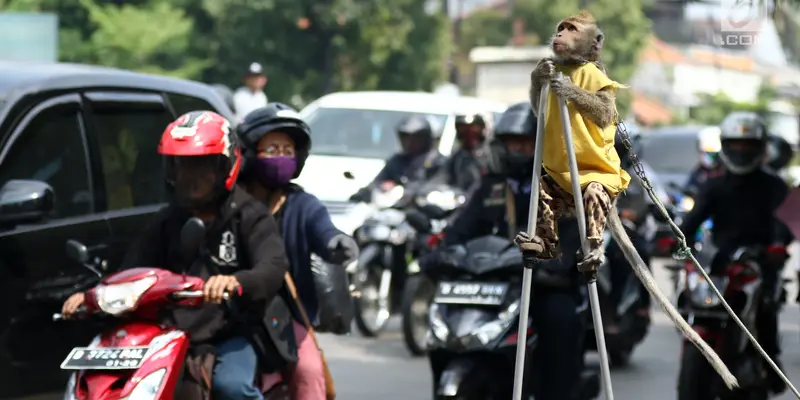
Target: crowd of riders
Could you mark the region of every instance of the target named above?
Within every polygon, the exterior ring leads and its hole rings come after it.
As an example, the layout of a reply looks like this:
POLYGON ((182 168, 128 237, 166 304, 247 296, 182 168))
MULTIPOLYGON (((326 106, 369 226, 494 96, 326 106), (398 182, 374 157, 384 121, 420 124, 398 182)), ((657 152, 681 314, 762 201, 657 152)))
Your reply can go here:
MULTIPOLYGON (((255 384, 258 371, 271 361, 253 347, 252 330, 243 325, 268 315, 276 298, 287 308, 296 334, 281 345, 296 348, 297 361, 283 366, 294 398, 306 400, 326 400, 332 381, 312 333, 319 306, 311 265, 311 254, 343 266, 356 259, 360 250, 354 239, 334 226, 324 205, 314 196, 291 182, 300 175, 312 146, 310 129, 294 109, 281 103, 268 103, 258 95, 261 105, 242 115, 236 126, 215 112, 199 110, 184 114, 166 127, 159 143, 171 204, 162 210, 132 245, 121 267, 153 266, 204 278, 204 307, 169 310, 163 318, 190 333, 193 346, 208 348, 216 354, 212 388, 218 399, 263 399, 255 384), (204 257, 186 258, 179 250, 178 230, 191 217, 201 218, 207 228, 204 257), (224 293, 237 293, 236 302, 254 318, 232 319, 223 300, 224 293), (236 257, 216 257, 217 250, 230 239, 231 231, 241 253, 236 257)), ((450 219, 440 246, 458 244, 488 233, 506 237, 520 229, 513 225, 528 222, 528 206, 532 189, 533 160, 537 122, 527 102, 513 105, 495 122, 480 114, 458 115, 455 122, 459 149, 447 158, 438 152, 432 124, 426 117, 414 115, 402 121, 395 130, 403 151, 391 157, 372 183, 351 196, 352 201, 367 201, 373 188, 425 180, 455 186, 468 193, 466 205, 450 219), (508 201, 516 204, 516 215, 506 215, 508 201), (507 184, 511 190, 496 194, 496 183, 507 184)), ((721 150, 700 165, 688 184, 697 187, 696 204, 683 221, 683 232, 693 232, 706 218, 714 219, 713 238, 718 251, 711 269, 724 264, 731 250, 743 245, 765 246, 764 279, 776 279, 787 258, 786 246, 794 237, 772 214, 788 193, 786 183, 764 167, 767 154, 767 130, 762 120, 752 113, 730 115, 721 125, 721 150)), ((552 271, 569 279, 570 287, 538 293, 533 312, 540 321, 540 346, 547 365, 540 378, 549 383, 536 399, 568 399, 582 368, 584 324, 571 313, 580 302, 581 276, 573 265, 565 265, 552 271)), ((778 357, 777 312, 766 312, 760 324, 760 337, 771 356, 778 357)), ((640 187, 625 194, 625 209, 636 210, 630 219, 637 223, 648 208, 649 197, 640 187)), ((72 316, 84 302, 85 294, 77 292, 63 304, 63 315, 72 316)), ((260 65, 252 65, 249 78, 254 87, 263 83, 260 65)), ((422 269, 435 267, 437 251, 419 261, 422 269)), ((773 379, 773 391, 783 391, 780 379, 773 379)), ((620 158, 626 158, 628 149, 619 145, 620 158)), ((240 95, 236 102, 244 104, 246 96, 240 95)), ((622 167, 629 169, 633 167, 626 159, 622 167)), ((563 246, 580 246, 565 240, 563 246)))

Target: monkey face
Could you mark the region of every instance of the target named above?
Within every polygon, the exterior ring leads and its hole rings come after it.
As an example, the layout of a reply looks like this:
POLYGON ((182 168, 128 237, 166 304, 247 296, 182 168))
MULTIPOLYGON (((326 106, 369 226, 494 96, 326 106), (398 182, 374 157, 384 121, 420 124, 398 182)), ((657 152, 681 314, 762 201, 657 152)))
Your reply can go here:
POLYGON ((598 60, 604 37, 601 31, 593 24, 576 24, 569 21, 563 21, 556 27, 556 32, 552 40, 552 48, 557 60, 562 62, 571 61, 575 62, 594 61, 598 60))

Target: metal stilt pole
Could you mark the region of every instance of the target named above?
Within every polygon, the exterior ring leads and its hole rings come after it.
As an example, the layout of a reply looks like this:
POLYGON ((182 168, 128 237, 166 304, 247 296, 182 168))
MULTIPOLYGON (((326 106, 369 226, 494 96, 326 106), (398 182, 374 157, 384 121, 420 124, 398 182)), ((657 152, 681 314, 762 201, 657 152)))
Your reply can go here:
MULTIPOLYGON (((575 208, 582 245, 583 254, 588 255, 590 250, 586 230, 586 219, 582 191, 579 178, 579 172, 576 159, 567 103, 565 99, 558 97, 564 140, 568 158, 575 208)), ((597 349, 600 360, 604 394, 606 400, 614 400, 608 356, 604 336, 604 330, 598 294, 596 273, 592 273, 588 277, 588 290, 597 345, 597 349)))
MULTIPOLYGON (((528 320, 533 270, 524 267, 519 319, 518 338, 515 361, 514 392, 513 400, 522 400, 522 394, 524 378, 525 360, 527 345, 527 338, 528 320)), ((539 182, 541 174, 543 143, 545 123, 545 119, 549 89, 549 84, 542 88, 540 94, 534 159, 527 231, 531 236, 535 234, 538 212, 539 190, 539 182)))

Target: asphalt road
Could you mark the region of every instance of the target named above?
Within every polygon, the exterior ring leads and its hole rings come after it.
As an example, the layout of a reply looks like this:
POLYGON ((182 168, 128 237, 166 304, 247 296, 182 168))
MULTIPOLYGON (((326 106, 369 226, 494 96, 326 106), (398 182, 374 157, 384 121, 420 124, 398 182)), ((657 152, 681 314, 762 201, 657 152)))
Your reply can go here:
MULTIPOLYGON (((345 337, 321 335, 320 340, 332 371, 340 399, 422 400, 431 398, 431 380, 427 363, 424 358, 412 358, 403 345, 398 321, 394 321, 386 333, 377 339, 359 337, 357 332, 345 337)), ((659 310, 653 312, 653 325, 646 340, 636 349, 630 367, 612 370, 614 398, 620 400, 668 400, 676 398, 675 390, 680 352, 680 337, 664 314, 659 310)), ((781 317, 781 328, 783 352, 782 360, 786 373, 796 385, 800 385, 800 308, 793 303, 785 307, 781 317)), ((670 277, 658 261, 653 269, 661 287, 670 295, 671 291, 670 277)), ((800 257, 794 256, 786 272, 787 277, 793 277, 792 267, 800 261, 800 257)), ((794 299, 796 289, 793 282, 789 288, 790 299, 794 299)), ((796 398, 791 394, 786 393, 776 399, 787 400, 796 398)))

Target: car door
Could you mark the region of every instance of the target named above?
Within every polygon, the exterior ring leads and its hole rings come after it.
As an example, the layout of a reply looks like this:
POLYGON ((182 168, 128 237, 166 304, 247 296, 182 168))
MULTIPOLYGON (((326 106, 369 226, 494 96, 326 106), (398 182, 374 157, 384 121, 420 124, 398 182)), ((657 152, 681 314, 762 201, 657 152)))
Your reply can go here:
POLYGON ((71 238, 89 245, 99 243, 111 232, 103 217, 96 214, 95 182, 87 152, 81 97, 76 94, 68 94, 39 102, 23 115, 13 115, 8 118, 20 118, 0 154, 0 186, 13 179, 37 180, 46 182, 53 188, 56 198, 53 216, 42 222, 5 228, 0 233, 0 388, 0 397, 15 396, 63 387, 66 377, 58 368, 71 347, 88 343, 95 332, 88 324, 60 322, 53 322, 52 316, 70 294, 92 286, 99 280, 90 271, 65 258, 65 242, 71 238))
POLYGON ((111 232, 108 243, 111 250, 108 261, 111 270, 117 270, 130 244, 152 219, 153 215, 166 203, 165 183, 163 174, 162 161, 157 149, 161 134, 165 127, 176 118, 165 102, 163 94, 126 91, 103 92, 99 91, 90 91, 83 94, 87 105, 87 131, 92 155, 97 161, 100 179, 97 185, 98 199, 98 209, 102 212, 109 224, 111 232))

